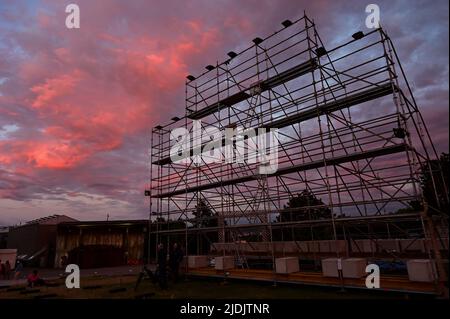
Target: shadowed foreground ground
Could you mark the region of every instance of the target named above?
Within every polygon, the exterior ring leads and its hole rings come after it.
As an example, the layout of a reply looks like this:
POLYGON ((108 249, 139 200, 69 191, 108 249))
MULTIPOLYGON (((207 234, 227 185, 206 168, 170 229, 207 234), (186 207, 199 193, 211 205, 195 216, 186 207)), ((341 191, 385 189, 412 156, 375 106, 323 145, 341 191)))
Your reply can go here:
POLYGON ((158 299, 163 298, 168 299, 189 298, 194 299, 198 298, 211 299, 240 298, 273 299, 367 299, 393 298, 402 299, 413 297, 402 294, 390 294, 379 292, 352 290, 342 292, 335 288, 331 289, 316 287, 294 286, 280 286, 275 287, 270 284, 259 284, 233 281, 229 282, 202 280, 182 280, 175 284, 170 282, 168 290, 163 290, 148 280, 143 280, 136 292, 134 288, 136 281, 136 276, 132 275, 111 277, 101 276, 81 277, 81 289, 67 289, 62 279, 53 280, 49 282, 51 286, 41 287, 34 289, 29 289, 22 285, 0 288, 0 299, 47 298, 79 298, 83 299, 108 298, 145 298, 158 299))

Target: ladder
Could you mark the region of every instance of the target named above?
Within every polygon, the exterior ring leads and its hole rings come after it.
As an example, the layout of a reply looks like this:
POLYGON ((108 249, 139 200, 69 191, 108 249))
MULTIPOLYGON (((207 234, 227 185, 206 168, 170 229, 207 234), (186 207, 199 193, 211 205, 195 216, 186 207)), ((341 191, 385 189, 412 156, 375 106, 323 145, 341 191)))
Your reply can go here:
POLYGON ((249 268, 247 260, 244 253, 243 255, 242 252, 241 254, 239 244, 240 246, 240 241, 236 240, 235 232, 233 230, 231 233, 232 238, 235 248, 235 259, 237 264, 241 266, 242 269, 247 269, 249 268))

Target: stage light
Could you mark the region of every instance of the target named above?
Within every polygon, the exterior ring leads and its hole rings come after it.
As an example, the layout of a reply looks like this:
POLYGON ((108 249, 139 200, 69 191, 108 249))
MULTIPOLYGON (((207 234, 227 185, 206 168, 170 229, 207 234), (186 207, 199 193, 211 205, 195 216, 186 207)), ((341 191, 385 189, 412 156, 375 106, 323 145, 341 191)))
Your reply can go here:
POLYGON ((325 48, 324 47, 320 47, 315 50, 318 57, 320 57, 327 54, 327 52, 325 48))
POLYGON ((258 45, 263 42, 263 39, 262 39, 258 37, 254 38, 252 41, 257 45, 258 45))
POLYGON ((232 59, 236 57, 238 55, 233 51, 231 51, 226 54, 232 59))
POLYGON ((282 22, 282 25, 287 28, 288 27, 292 25, 293 24, 290 20, 286 20, 282 22))
POLYGON ((358 40, 364 37, 364 33, 361 31, 359 31, 357 32, 352 35, 353 39, 358 40))

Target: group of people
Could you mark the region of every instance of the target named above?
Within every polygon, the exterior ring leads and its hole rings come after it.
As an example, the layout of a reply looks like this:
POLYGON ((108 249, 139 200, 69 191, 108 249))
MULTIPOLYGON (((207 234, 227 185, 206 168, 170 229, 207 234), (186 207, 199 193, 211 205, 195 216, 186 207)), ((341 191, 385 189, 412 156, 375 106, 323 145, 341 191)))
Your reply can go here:
MULTIPOLYGON (((12 275, 13 271, 11 264, 8 259, 3 263, 0 259, 0 279, 7 280, 8 280, 12 279, 12 275)), ((19 279, 21 275, 23 270, 23 266, 21 262, 17 260, 14 270, 14 279, 19 279)))
POLYGON ((0 279, 7 280, 9 280, 11 276, 12 269, 9 260, 7 260, 3 263, 0 259, 0 279))
POLYGON ((159 284, 162 289, 167 289, 167 281, 168 277, 167 268, 169 268, 170 274, 174 282, 177 282, 179 279, 179 270, 180 264, 183 259, 183 252, 176 242, 172 248, 169 252, 169 258, 167 261, 167 251, 163 244, 159 244, 158 247, 157 262, 158 260, 157 276, 159 284))
MULTIPOLYGON (((12 275, 13 271, 11 267, 11 263, 7 259, 3 264, 0 259, 0 279, 7 280, 12 279, 12 275)), ((37 270, 32 270, 34 271, 27 276, 27 281, 28 287, 32 287, 42 285, 44 285, 44 280, 40 278, 37 270)), ((17 260, 15 265, 14 272, 14 279, 20 279, 23 272, 23 265, 21 261, 17 260)))

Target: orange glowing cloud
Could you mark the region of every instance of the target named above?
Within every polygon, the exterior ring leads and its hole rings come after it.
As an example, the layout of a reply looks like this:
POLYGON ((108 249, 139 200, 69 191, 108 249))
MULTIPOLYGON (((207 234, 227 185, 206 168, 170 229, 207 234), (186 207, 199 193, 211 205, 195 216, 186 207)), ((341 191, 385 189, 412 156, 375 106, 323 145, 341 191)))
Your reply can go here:
POLYGON ((35 108, 42 108, 49 107, 54 100, 59 97, 63 97, 70 93, 71 93, 77 82, 81 81, 81 73, 78 69, 69 74, 64 74, 54 78, 46 79, 43 84, 36 85, 31 88, 31 91, 36 94, 36 98, 34 100, 31 105, 35 108))
MULTIPOLYGON (((64 4, 59 1, 35 1, 36 10, 21 10, 31 6, 23 0, 0 3, 0 128, 6 125, 14 125, 19 129, 0 137, 0 197, 22 200, 44 197, 58 188, 56 195, 82 193, 122 203, 101 206, 127 214, 132 210, 138 217, 149 208, 143 206, 142 185, 148 183, 148 155, 150 127, 184 113, 184 84, 186 75, 202 73, 205 66, 227 58, 226 52, 233 50, 237 52, 249 45, 254 37, 268 35, 281 26, 280 21, 302 17, 304 8, 324 29, 320 30, 326 44, 352 32, 355 25, 348 25, 348 16, 361 17, 362 12, 355 1, 349 1, 344 12, 336 3, 323 1, 303 3, 291 0, 283 0, 283 4, 273 1, 220 2, 192 0, 185 2, 167 0, 163 2, 144 0, 123 1, 119 0, 100 1, 76 0, 81 9, 81 29, 69 30, 63 26, 66 16, 64 4)), ((433 28, 424 23, 418 28, 414 19, 393 20, 399 34, 390 34, 398 39, 400 53, 414 50, 416 57, 425 56, 432 68, 426 69, 424 65, 403 65, 413 75, 412 83, 419 79, 448 83, 448 71, 441 65, 448 65, 448 41, 440 41, 448 38, 446 10, 442 10, 437 6, 427 6, 415 3, 409 7, 420 7, 421 21, 428 21, 430 16, 437 22, 433 28), (409 35, 411 28, 415 30, 414 42, 409 35)), ((418 96, 419 103, 428 103, 429 111, 424 114, 436 128, 432 128, 432 134, 441 136, 441 144, 448 149, 448 138, 437 129, 445 126, 448 134, 448 86, 441 88, 432 82, 423 90, 430 94, 426 99, 418 96)), ((37 215, 52 208, 54 202, 49 201, 45 207, 33 201, 37 215)), ((72 204, 66 210, 97 211, 89 206, 77 206, 72 204)), ((399 11, 404 11, 403 5, 388 3, 399 11)), ((389 9, 384 17, 388 22, 389 9)))

